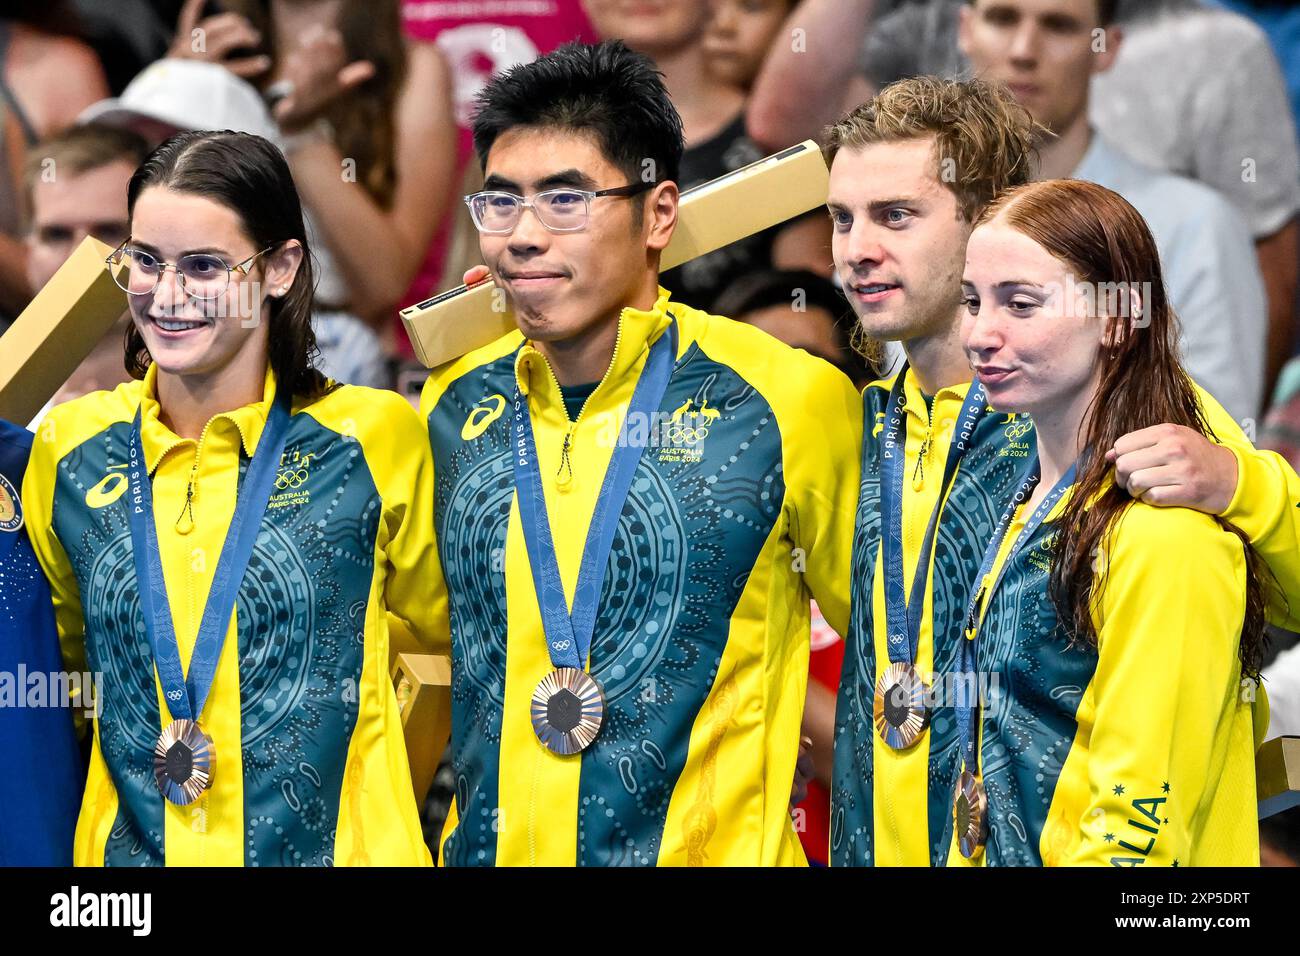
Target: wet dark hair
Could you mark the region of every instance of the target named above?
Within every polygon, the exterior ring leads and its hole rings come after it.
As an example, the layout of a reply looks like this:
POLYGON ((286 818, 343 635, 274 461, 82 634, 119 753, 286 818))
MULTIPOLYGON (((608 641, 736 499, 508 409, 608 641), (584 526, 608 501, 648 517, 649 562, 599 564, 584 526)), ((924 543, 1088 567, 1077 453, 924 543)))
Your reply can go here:
MULTIPOLYGON (((303 248, 302 261, 287 295, 269 300, 269 362, 281 390, 286 388, 294 395, 314 400, 330 390, 326 377, 313 365, 319 353, 311 323, 314 281, 301 204, 286 161, 277 147, 260 136, 230 131, 186 131, 169 138, 152 151, 134 173, 128 186, 128 211, 132 217, 137 200, 146 188, 157 186, 210 199, 234 212, 257 250, 296 238, 303 248)), ((131 323, 126 334, 126 367, 131 376, 142 379, 152 361, 139 330, 131 323)))
POLYGON ((629 182, 642 181, 647 160, 652 162, 655 182, 678 180, 684 145, 682 122, 652 61, 616 39, 595 44, 569 43, 531 62, 508 70, 489 83, 478 97, 478 110, 473 123, 474 146, 483 169, 494 140, 514 126, 548 127, 593 135, 606 159, 628 174, 629 182))

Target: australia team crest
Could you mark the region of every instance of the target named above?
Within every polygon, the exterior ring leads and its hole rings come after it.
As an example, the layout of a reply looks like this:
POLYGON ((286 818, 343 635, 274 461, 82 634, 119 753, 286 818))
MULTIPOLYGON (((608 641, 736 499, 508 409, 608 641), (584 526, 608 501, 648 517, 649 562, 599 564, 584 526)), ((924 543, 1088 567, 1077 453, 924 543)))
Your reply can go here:
POLYGON ((663 423, 661 447, 658 458, 660 462, 677 462, 694 463, 702 460, 704 440, 708 437, 711 425, 721 417, 721 411, 710 406, 706 398, 698 405, 692 397, 675 409, 669 418, 663 423))
POLYGON ((19 531, 23 525, 23 515, 19 498, 17 491, 6 477, 0 474, 0 532, 7 532, 11 533, 19 531))

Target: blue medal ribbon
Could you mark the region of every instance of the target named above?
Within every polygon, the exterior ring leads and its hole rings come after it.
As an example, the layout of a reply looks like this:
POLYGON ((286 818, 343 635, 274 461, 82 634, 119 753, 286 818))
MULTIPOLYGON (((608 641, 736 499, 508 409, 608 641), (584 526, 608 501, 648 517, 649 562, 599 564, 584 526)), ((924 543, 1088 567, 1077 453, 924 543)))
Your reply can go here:
POLYGON ((995 581, 987 587, 983 583, 991 572, 999 550, 1017 511, 1031 495, 1041 478, 1040 463, 1036 454, 1023 473, 1017 490, 1002 515, 984 555, 976 582, 976 588, 968 606, 965 631, 960 646, 958 679, 954 691, 954 701, 964 768, 974 775, 978 773, 976 746, 978 713, 978 633, 982 623, 980 616, 981 605, 990 601, 1007 570, 1061 498, 1074 484, 1078 465, 1072 465, 1037 507, 1018 537, 1001 568, 995 581))
MULTIPOLYGON (((881 456, 885 491, 881 498, 881 523, 883 535, 884 583, 887 643, 890 662, 913 665, 916 659, 931 552, 938 520, 948 490, 962 459, 972 443, 975 429, 986 408, 985 391, 977 378, 971 383, 955 432, 950 442, 938 498, 929 518, 919 556, 909 601, 904 598, 902 505, 904 493, 906 436, 905 381, 909 366, 905 365, 896 378, 887 403, 881 456)), ((870 435, 875 422, 866 421, 863 435, 870 435)))
POLYGON ((619 444, 615 447, 595 505, 584 548, 571 612, 567 606, 547 512, 531 420, 526 402, 516 382, 513 413, 514 444, 513 469, 521 522, 552 666, 585 670, 596 619, 599 595, 618 520, 646 444, 628 445, 624 439, 627 433, 626 422, 648 416, 659 409, 669 381, 677 350, 676 318, 653 345, 632 396, 619 444))
POLYGON ((282 455, 290 419, 289 395, 277 395, 255 454, 246 471, 214 575, 191 656, 188 677, 183 670, 162 568, 153 507, 151 481, 144 458, 141 431, 142 408, 137 410, 128 445, 129 502, 128 513, 142 614, 167 706, 174 720, 187 719, 197 722, 207 698, 227 633, 239 585, 249 562, 282 455))

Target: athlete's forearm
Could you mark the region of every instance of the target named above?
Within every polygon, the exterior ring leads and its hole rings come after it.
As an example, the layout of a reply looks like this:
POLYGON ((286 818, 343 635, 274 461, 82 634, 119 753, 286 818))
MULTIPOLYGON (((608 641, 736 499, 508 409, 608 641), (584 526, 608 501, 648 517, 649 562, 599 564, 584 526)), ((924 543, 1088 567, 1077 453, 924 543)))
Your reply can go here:
POLYGON ((1275 586, 1269 588, 1268 621, 1287 630, 1300 630, 1300 477, 1285 459, 1273 452, 1247 447, 1230 446, 1238 464, 1238 479, 1235 494, 1221 516, 1245 532, 1255 550, 1265 562, 1275 586))
POLYGON ((1300 475, 1277 453, 1256 449, 1239 425, 1214 398, 1202 391, 1198 392, 1207 423, 1217 442, 1190 428, 1166 424, 1140 430, 1121 437, 1107 454, 1116 469, 1116 482, 1145 503, 1166 507, 1185 507, 1221 516, 1242 530, 1267 565, 1276 586, 1269 589, 1268 620, 1291 631, 1300 628, 1300 475))

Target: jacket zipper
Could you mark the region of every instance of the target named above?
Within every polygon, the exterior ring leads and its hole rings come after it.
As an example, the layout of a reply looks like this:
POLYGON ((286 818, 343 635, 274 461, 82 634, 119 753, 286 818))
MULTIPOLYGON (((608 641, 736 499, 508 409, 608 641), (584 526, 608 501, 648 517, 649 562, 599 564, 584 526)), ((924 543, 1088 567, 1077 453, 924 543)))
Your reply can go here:
MULTIPOLYGON (((561 484, 566 485, 573 475, 571 455, 572 441, 577 424, 583 417, 594 396, 603 388, 616 364, 623 335, 623 324, 620 316, 614 347, 609 365, 597 386, 584 402, 575 419, 569 419, 567 408, 563 406, 562 394, 558 381, 547 359, 541 354, 541 358, 557 394, 561 395, 561 407, 569 424, 564 436, 559 470, 557 472, 557 479, 568 469, 568 478, 561 484)), ((530 865, 536 865, 536 800, 530 800, 526 832, 529 861, 530 865)), ((539 760, 535 761, 532 781, 534 794, 537 787, 541 762, 539 752, 539 760)))
MULTIPOLYGON (((917 460, 912 477, 912 487, 914 492, 919 492, 924 488, 925 472, 925 462, 932 448, 933 442, 933 421, 932 410, 927 406, 926 415, 926 430, 918 452, 917 460)), ((900 833, 893 794, 886 790, 882 794, 882 801, 889 824, 894 834, 900 833)), ((923 556, 918 556, 918 562, 913 575, 924 573, 924 569, 921 563, 923 556)), ((905 531, 904 537, 907 542, 919 547, 919 543, 912 541, 905 531)), ((932 856, 929 846, 927 837, 927 855, 932 856)), ((901 854, 901 845, 894 848, 901 854)))
POLYGON ((616 338, 609 365, 597 386, 584 402, 575 421, 581 420, 593 398, 605 384, 616 364, 623 335, 623 325, 620 317, 616 332, 616 338))
MULTIPOLYGON (((196 524, 193 508, 193 501, 196 494, 197 475, 206 437, 215 417, 204 426, 195 450, 195 455, 187 485, 186 498, 181 514, 176 523, 175 530, 182 535, 188 535, 194 531, 196 524), (183 528, 181 522, 188 517, 188 522, 183 528)), ((194 569, 193 552, 191 548, 190 558, 186 562, 185 578, 187 595, 189 619, 197 634, 196 607, 198 607, 196 577, 199 572, 194 569)))
POLYGON ((201 433, 195 452, 195 456, 187 486, 186 497, 181 513, 175 524, 176 530, 183 535, 187 535, 192 532, 196 524, 193 509, 193 502, 196 492, 196 481, 201 455, 206 437, 215 417, 208 422, 201 433), (182 529, 181 522, 188 516, 189 520, 188 525, 182 529))
POLYGON ((916 467, 913 476, 913 490, 918 492, 923 489, 925 477, 925 463, 932 448, 933 442, 933 424, 932 409, 927 406, 926 415, 926 431, 919 450, 916 467))
POLYGON ((569 424, 563 439, 560 464, 556 474, 557 480, 563 476, 562 484, 567 485, 573 475, 571 453, 576 426, 583 418, 594 397, 604 386, 617 362, 623 331, 621 318, 617 329, 615 343, 610 362, 602 378, 592 392, 584 401, 576 418, 569 419, 567 407, 563 404, 562 391, 554 372, 545 356, 539 354, 557 394, 561 394, 561 408, 569 424))

